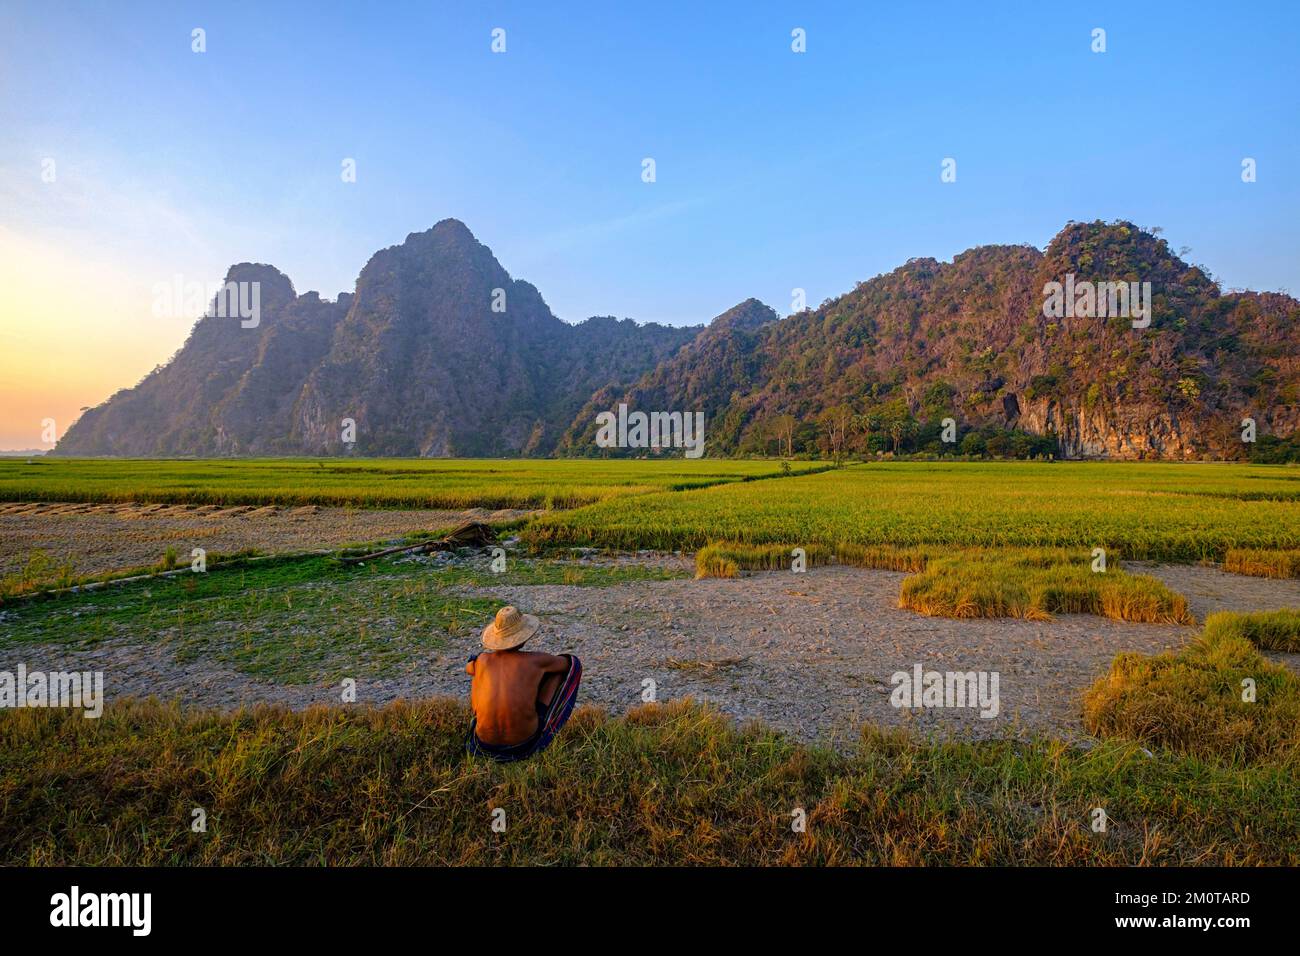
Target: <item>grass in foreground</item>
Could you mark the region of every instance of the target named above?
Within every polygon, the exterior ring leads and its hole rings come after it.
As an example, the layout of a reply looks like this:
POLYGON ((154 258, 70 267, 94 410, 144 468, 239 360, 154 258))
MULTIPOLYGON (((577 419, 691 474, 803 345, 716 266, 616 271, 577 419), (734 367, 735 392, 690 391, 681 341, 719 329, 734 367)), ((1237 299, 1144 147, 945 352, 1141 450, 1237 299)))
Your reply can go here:
POLYGON ((1189 648, 1156 656, 1127 653, 1116 656, 1109 674, 1091 687, 1084 699, 1084 724, 1089 733, 1106 736, 1123 736, 1192 757, 1241 764, 1268 761, 1300 771, 1300 679, 1285 667, 1270 662, 1259 653, 1256 646, 1300 650, 1300 609, 1248 614, 1210 614, 1201 637, 1189 648), (1246 692, 1246 680, 1254 683, 1254 701, 1246 692))
POLYGON ((21 865, 476 864, 884 864, 980 865, 1297 864, 1300 860, 1300 823, 1294 770, 1270 765, 1231 769, 1182 756, 1147 757, 1131 742, 1105 742, 1086 752, 1058 743, 925 744, 868 729, 852 755, 798 744, 760 727, 739 728, 714 712, 686 703, 643 707, 614 720, 590 708, 580 709, 553 747, 531 762, 505 767, 466 758, 462 748, 469 715, 465 706, 443 700, 370 709, 320 708, 298 713, 266 708, 225 715, 144 703, 111 704, 99 721, 65 710, 0 711, 0 863, 21 865), (1090 831, 1090 813, 1104 807, 1110 822, 1104 835, 1090 831), (207 811, 208 832, 191 832, 194 807, 207 811), (792 812, 806 810, 807 833, 791 832, 792 812), (496 807, 505 810, 505 833, 490 829, 496 807))

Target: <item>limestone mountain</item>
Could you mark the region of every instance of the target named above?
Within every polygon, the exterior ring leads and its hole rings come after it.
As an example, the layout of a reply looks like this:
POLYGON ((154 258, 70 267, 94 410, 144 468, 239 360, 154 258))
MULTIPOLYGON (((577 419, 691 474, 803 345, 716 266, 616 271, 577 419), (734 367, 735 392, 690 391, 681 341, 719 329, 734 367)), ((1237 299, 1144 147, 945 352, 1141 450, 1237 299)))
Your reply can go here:
POLYGON ((297 296, 289 279, 270 265, 245 263, 230 267, 225 282, 259 282, 260 314, 255 328, 243 328, 239 317, 208 314, 198 320, 183 347, 166 364, 154 369, 137 386, 117 392, 109 401, 85 412, 59 442, 54 454, 149 456, 181 455, 218 456, 252 452, 288 451, 282 441, 290 426, 292 405, 308 372, 326 353, 334 328, 348 308, 349 295, 329 303, 313 292, 297 296))
POLYGON ((64 455, 201 456, 286 454, 427 456, 602 455, 619 453, 595 446, 596 415, 621 403, 644 412, 704 412, 708 455, 758 452, 867 454, 920 451, 1133 458, 1245 457, 1241 420, 1254 419, 1261 444, 1288 439, 1284 454, 1300 440, 1300 303, 1286 294, 1222 291, 1204 271, 1173 254, 1163 238, 1128 223, 1070 223, 1041 251, 1031 246, 983 246, 957 255, 951 262, 917 258, 816 308, 784 318, 750 298, 701 327, 675 328, 598 316, 573 326, 555 317, 533 285, 513 278, 462 223, 448 219, 370 258, 351 293, 330 302, 312 291, 298 296, 288 278, 269 265, 232 266, 227 281, 259 283, 261 322, 247 329, 238 318, 202 317, 172 360, 76 421, 55 450, 64 455), (1044 312, 1051 282, 1071 290, 1068 309, 1044 312), (1097 314, 1108 295, 1131 314, 1097 314), (956 447, 939 437, 946 418, 958 429, 956 447), (355 443, 344 444, 346 420, 355 422, 355 443))
POLYGON ((693 341, 625 390, 613 384, 599 390, 578 414, 563 437, 559 449, 562 454, 583 455, 598 453, 595 439, 597 414, 625 401, 631 409, 650 411, 702 411, 709 428, 716 429, 745 406, 745 397, 756 381, 758 356, 757 345, 759 331, 780 319, 775 311, 752 297, 714 318, 693 341))
POLYGON ((288 278, 268 265, 232 266, 226 281, 260 282, 261 314, 257 328, 244 328, 238 319, 207 315, 197 322, 187 342, 169 363, 80 417, 59 443, 56 453, 68 455, 201 456, 282 454, 449 455, 525 455, 551 452, 569 422, 593 392, 609 384, 631 382, 692 340, 700 330, 597 317, 574 326, 555 318, 534 286, 511 277, 460 221, 446 220, 374 255, 361 272, 354 292, 329 303, 313 291, 297 297, 288 278), (355 422, 355 444, 343 445, 345 418, 355 422))
POLYGON ((564 447, 572 453, 588 453, 588 415, 621 401, 670 410, 707 410, 707 454, 786 450, 810 452, 953 451, 939 440, 942 419, 952 418, 961 438, 972 435, 964 450, 982 452, 988 434, 1011 449, 1003 433, 1014 433, 1030 451, 1041 447, 1031 436, 1045 436, 1063 457, 1168 458, 1245 457, 1240 422, 1255 419, 1259 435, 1291 436, 1300 424, 1300 303, 1287 295, 1246 292, 1223 293, 1207 274, 1171 253, 1164 239, 1126 223, 1070 223, 1042 252, 1030 246, 984 246, 964 252, 948 263, 918 258, 812 310, 730 334, 711 336, 712 329, 629 389, 608 389, 571 425, 564 447), (1150 325, 1134 328, 1134 316, 1044 315, 1045 286, 1069 278, 1071 284, 1150 282, 1150 325))

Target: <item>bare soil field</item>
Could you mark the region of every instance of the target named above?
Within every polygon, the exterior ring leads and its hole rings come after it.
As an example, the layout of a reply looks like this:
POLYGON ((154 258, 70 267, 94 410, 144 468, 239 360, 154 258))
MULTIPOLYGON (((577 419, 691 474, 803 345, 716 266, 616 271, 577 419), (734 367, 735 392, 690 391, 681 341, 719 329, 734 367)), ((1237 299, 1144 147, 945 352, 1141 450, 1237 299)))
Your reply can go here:
MULTIPOLYGON (((1082 740, 1080 696, 1120 651, 1155 653, 1184 646, 1200 631, 1195 627, 1127 623, 1088 615, 1062 615, 1050 621, 929 618, 897 607, 901 573, 832 566, 801 573, 767 572, 735 579, 649 581, 592 587, 549 584, 462 588, 464 594, 512 603, 540 615, 545 626, 533 649, 577 653, 587 665, 580 699, 620 713, 641 702, 652 687, 658 701, 689 697, 709 702, 739 720, 759 719, 803 739, 854 741, 862 722, 909 726, 922 732, 971 739, 1043 733, 1082 740), (997 716, 983 719, 974 709, 898 709, 890 704, 891 676, 920 664, 924 670, 998 672, 1001 703, 997 716)), ((92 647, 34 646, 23 649, 28 667, 104 670, 108 697, 152 695, 193 705, 236 706, 271 701, 297 707, 340 702, 339 686, 279 684, 257 679, 210 660, 176 661, 165 642, 112 640, 92 647)), ((469 628, 421 659, 410 659, 396 677, 358 680, 358 703, 468 694, 464 660, 480 648, 477 632, 469 628)), ((1254 610, 1264 596, 1268 605, 1298 604, 1294 582, 1242 579, 1205 567, 1149 567, 1198 594, 1198 616, 1210 610, 1254 610)), ((633 560, 690 570, 688 557, 644 556, 633 560)))
POLYGON ((1300 579, 1272 579, 1227 573, 1213 566, 1182 564, 1157 564, 1141 562, 1124 562, 1125 569, 1135 573, 1153 575, 1186 598, 1191 612, 1201 621, 1210 614, 1222 611, 1264 611, 1290 607, 1300 607, 1300 579))
POLYGON ((234 553, 251 547, 267 553, 308 551, 399 537, 409 533, 447 528, 465 520, 498 521, 514 520, 532 512, 515 510, 373 510, 321 507, 244 506, 16 502, 0 504, 0 576, 20 570, 34 551, 43 551, 60 564, 69 563, 76 575, 92 575, 152 565, 160 561, 169 547, 187 564, 192 549, 199 547, 210 553, 234 553))

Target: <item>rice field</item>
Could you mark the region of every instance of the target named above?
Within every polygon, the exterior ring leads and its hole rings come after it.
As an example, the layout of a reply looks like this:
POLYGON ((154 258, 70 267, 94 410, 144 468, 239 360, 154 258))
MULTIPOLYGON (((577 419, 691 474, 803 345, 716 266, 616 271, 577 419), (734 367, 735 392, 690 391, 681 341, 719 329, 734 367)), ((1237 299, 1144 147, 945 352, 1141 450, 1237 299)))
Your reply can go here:
MULTIPOLYGON (((0 459, 0 501, 134 502, 221 505, 327 505, 369 508, 504 509, 548 509, 571 508, 622 496, 693 489, 784 474, 780 462, 751 460, 668 459, 660 460, 608 459, 515 460, 499 459, 220 459, 192 460, 118 459, 0 459)), ((826 467, 818 463, 793 463, 793 473, 826 467)))
POLYGON ((607 459, 514 460, 392 459, 62 460, 0 461, 0 500, 169 503, 212 505, 333 505, 359 508, 530 509, 547 511, 529 521, 522 535, 531 547, 573 546, 696 551, 711 543, 824 548, 1027 547, 1103 548, 1129 560, 1222 561, 1229 555, 1252 555, 1252 566, 1277 566, 1276 576, 1289 576, 1292 568, 1281 559, 1300 550, 1300 468, 1220 463, 987 462, 870 462, 835 468, 816 462, 786 464, 767 460, 607 459))
POLYGON ((863 464, 786 479, 610 500, 575 510, 539 516, 524 531, 531 546, 578 545, 624 549, 647 548, 697 550, 712 542, 824 546, 1067 547, 1103 548, 1125 558, 1181 561, 1222 560, 1229 549, 1289 550, 1300 547, 1300 470, 1285 467, 1220 464, 1033 462, 960 463, 892 462, 863 464))
MULTIPOLYGON (((1291 865, 1296 864, 1297 677, 1260 654, 1300 648, 1296 610, 1211 617, 1199 642, 1163 655, 1121 654, 1087 694, 1083 727, 1097 738, 1088 749, 1049 739, 938 742, 867 727, 851 752, 807 744, 679 700, 613 717, 583 708, 556 745, 522 767, 467 766, 463 745, 468 709, 444 698, 403 705, 228 712, 147 701, 111 700, 101 721, 56 708, 0 711, 0 804, 13 808, 0 835, 0 861, 12 864, 477 863, 782 864, 1291 865), (480 825, 488 808, 516 807, 508 842, 480 825), (200 839, 181 825, 194 805, 210 808, 216 839, 200 839), (1113 814, 1113 835, 1102 841, 1088 827, 1090 807, 1113 814), (787 826, 789 806, 807 807, 811 830, 795 839, 787 826), (1257 681, 1258 700, 1240 700, 1244 676, 1257 681)), ((767 461, 354 461, 350 460, 50 461, 0 463, 0 499, 241 505, 544 509, 521 528, 526 543, 540 550, 570 546, 696 550, 699 573, 731 576, 747 568, 787 568, 791 547, 804 546, 809 566, 831 562, 908 571, 902 606, 945 616, 1095 612, 1127 620, 1190 621, 1185 603, 1153 579, 1124 575, 1120 559, 1231 560, 1250 573, 1291 577, 1300 547, 1300 469, 1278 466, 1116 463, 861 463, 838 468, 767 461), (1099 546, 1113 562, 1102 576, 1088 566, 1099 546)), ((488 587, 562 583, 582 587, 663 579, 682 571, 585 566, 554 553, 536 561, 521 557, 501 579, 486 570, 410 563, 343 568, 323 557, 287 559, 14 604, 1 611, 0 651, 100 655, 162 695, 210 672, 263 687, 409 679, 482 625, 506 598, 488 587), (159 672, 131 663, 141 648, 161 648, 177 665, 159 672)), ((670 658, 667 668, 726 665, 727 661, 670 658)))

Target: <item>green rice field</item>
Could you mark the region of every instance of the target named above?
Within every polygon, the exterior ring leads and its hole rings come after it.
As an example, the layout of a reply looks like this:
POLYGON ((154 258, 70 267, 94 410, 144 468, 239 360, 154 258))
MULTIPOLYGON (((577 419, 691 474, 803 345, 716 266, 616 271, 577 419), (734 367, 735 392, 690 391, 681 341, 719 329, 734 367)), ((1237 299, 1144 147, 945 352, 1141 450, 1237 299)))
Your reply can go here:
POLYGON ((1300 470, 1285 467, 1218 464, 1054 462, 890 462, 851 465, 831 471, 786 479, 608 500, 580 509, 539 516, 524 533, 532 546, 581 545, 618 549, 649 548, 695 550, 712 541, 806 545, 938 545, 958 547, 1102 547, 1132 559, 1221 560, 1229 548, 1292 549, 1300 545, 1300 470))
POLYGON ((695 550, 718 541, 750 544, 981 547, 1103 547, 1129 559, 1222 561, 1231 548, 1272 553, 1300 548, 1300 469, 1286 466, 1206 463, 1040 462, 870 462, 835 468, 815 462, 784 464, 766 460, 504 460, 394 459, 48 460, 0 461, 0 500, 292 505, 311 504, 374 508, 526 508, 547 510, 528 523, 523 536, 531 547, 588 546, 615 549, 695 550))
MULTIPOLYGON (((648 461, 624 459, 595 460, 417 459, 213 459, 205 460, 71 459, 45 458, 0 460, 0 501, 155 502, 232 505, 328 505, 370 508, 570 508, 624 495, 690 489, 784 474, 778 461, 679 459, 648 461)), ((817 463, 792 463, 793 473, 826 467, 817 463)))

